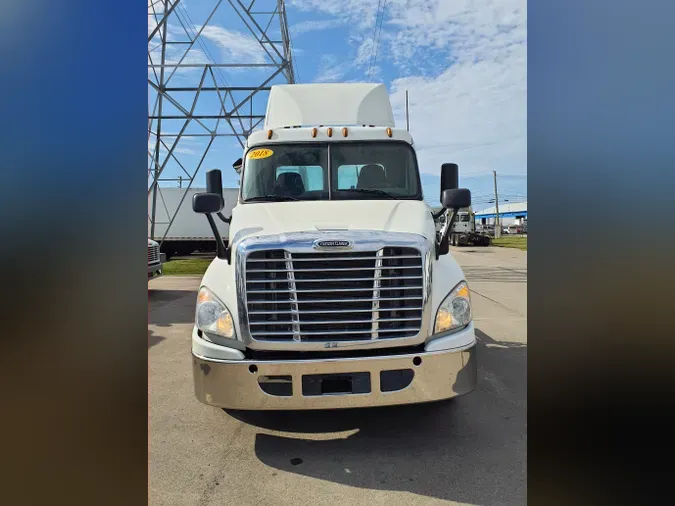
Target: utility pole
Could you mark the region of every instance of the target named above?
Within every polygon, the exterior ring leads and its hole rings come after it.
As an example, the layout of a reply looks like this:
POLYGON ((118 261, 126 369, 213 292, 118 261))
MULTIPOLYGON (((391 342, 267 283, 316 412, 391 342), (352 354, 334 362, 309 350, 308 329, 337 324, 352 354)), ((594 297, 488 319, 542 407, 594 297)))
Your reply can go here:
POLYGON ((494 185, 495 199, 496 214, 495 223, 495 238, 500 238, 501 234, 501 229, 499 213, 498 196, 497 183, 497 179, 496 170, 493 170, 494 185))
POLYGON ((406 88, 405 95, 405 105, 406 125, 406 130, 409 131, 409 104, 408 95, 408 91, 406 88))

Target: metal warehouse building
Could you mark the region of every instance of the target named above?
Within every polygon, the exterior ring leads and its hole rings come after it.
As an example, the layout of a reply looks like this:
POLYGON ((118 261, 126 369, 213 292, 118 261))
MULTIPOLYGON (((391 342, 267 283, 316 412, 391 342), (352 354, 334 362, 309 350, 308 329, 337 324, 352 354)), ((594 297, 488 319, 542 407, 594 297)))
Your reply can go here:
MULTIPOLYGON (((522 225, 527 219, 527 202, 523 203, 501 204, 499 207, 499 213, 500 221, 504 227, 514 224, 522 225)), ((496 207, 493 207, 475 212, 476 224, 494 224, 496 216, 496 207)))

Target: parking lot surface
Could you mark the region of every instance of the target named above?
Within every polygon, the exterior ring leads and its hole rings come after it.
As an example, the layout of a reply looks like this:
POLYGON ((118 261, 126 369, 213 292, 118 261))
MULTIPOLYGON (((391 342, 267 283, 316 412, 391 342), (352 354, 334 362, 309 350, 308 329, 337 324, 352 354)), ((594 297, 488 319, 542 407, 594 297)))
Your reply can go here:
POLYGON ((526 330, 527 252, 505 248, 452 248, 452 253, 464 270, 471 289, 478 341, 478 386, 475 392, 446 403, 325 412, 239 412, 223 410, 198 403, 193 394, 190 343, 196 293, 201 278, 164 276, 149 282, 149 498, 152 505, 293 505, 366 504, 370 505, 451 504, 491 505, 526 504, 526 379, 527 339, 526 330))

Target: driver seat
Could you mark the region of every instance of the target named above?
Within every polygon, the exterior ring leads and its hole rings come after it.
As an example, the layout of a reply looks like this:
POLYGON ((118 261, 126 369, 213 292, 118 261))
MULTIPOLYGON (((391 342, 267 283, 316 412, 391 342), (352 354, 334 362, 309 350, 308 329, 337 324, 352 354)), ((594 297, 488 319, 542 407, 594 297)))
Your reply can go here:
POLYGON ((280 195, 293 197, 297 197, 305 192, 305 188, 300 174, 293 172, 286 172, 278 175, 275 184, 274 193, 280 195))
POLYGON ((388 187, 388 182, 383 166, 373 164, 363 165, 360 171, 357 184, 357 188, 372 189, 380 189, 388 187))

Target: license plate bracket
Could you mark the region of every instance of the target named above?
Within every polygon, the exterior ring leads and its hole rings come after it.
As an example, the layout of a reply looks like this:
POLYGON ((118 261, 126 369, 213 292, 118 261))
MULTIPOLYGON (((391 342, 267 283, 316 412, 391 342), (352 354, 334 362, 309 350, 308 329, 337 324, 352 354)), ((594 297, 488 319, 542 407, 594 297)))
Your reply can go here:
POLYGON ((315 374, 302 376, 302 392, 304 396, 339 395, 361 394, 370 393, 371 387, 370 372, 355 372, 351 373, 315 374))

